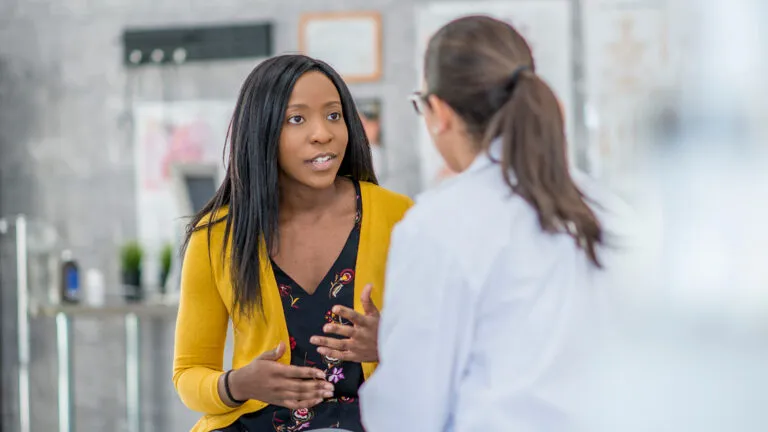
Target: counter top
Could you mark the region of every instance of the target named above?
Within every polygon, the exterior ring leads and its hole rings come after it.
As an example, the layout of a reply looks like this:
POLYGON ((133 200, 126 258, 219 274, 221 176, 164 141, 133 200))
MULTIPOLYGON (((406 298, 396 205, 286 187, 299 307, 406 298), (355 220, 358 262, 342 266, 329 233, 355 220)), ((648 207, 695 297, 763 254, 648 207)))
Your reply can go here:
POLYGON ((83 317, 105 317, 122 316, 132 314, 142 317, 172 317, 176 315, 178 308, 178 304, 173 302, 145 301, 132 303, 126 302, 122 303, 106 304, 102 306, 95 306, 84 304, 30 304, 30 314, 33 316, 55 316, 60 313, 72 316, 83 317))

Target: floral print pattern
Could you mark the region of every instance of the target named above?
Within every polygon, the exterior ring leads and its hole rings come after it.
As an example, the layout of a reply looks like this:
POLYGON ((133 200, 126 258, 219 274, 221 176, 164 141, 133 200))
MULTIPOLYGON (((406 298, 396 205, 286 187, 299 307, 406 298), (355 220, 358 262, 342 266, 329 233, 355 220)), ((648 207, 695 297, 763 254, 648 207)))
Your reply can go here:
POLYGON ((331 323, 335 324, 346 325, 351 325, 353 324, 349 321, 336 314, 331 310, 328 310, 325 315, 325 319, 327 323, 331 324, 331 323))
POLYGON ((314 412, 312 408, 302 408, 295 410, 291 410, 291 420, 286 421, 278 417, 276 412, 273 414, 272 423, 273 427, 276 432, 295 432, 307 429, 310 427, 310 422, 314 416, 314 412))
POLYGON ((300 297, 292 295, 292 286, 285 284, 279 284, 278 287, 281 297, 289 299, 289 303, 291 308, 298 309, 296 305, 300 299, 300 297))
POLYGON ((329 375, 328 373, 327 376, 327 380, 332 383, 336 384, 337 383, 345 378, 342 368, 336 367, 334 367, 329 375))
POLYGON ((292 410, 292 417, 296 422, 305 423, 312 419, 314 414, 312 410, 308 408, 300 408, 302 409, 292 410))
POLYGON ((329 297, 336 298, 343 287, 348 284, 353 280, 354 276, 354 271, 350 269, 346 269, 336 274, 335 279, 331 282, 331 286, 329 290, 329 297))
POLYGON ((341 320, 341 318, 336 314, 331 311, 333 310, 328 310, 325 315, 325 319, 327 323, 333 323, 341 320))
POLYGON ((341 360, 339 359, 322 355, 322 358, 323 362, 327 365, 326 372, 326 376, 328 371, 329 370, 334 366, 341 364, 341 360))
POLYGON ((356 393, 363 381, 363 372, 360 364, 321 355, 317 352, 317 347, 309 343, 309 337, 324 334, 323 326, 329 323, 345 325, 351 324, 331 311, 336 304, 352 308, 354 304, 355 269, 362 217, 362 206, 360 198, 359 184, 355 183, 357 194, 357 211, 355 224, 339 256, 321 282, 314 294, 308 295, 292 278, 273 263, 273 267, 288 329, 288 345, 291 351, 291 365, 314 367, 324 371, 327 382, 334 383, 334 396, 309 409, 292 410, 272 405, 254 413, 245 415, 238 421, 249 430, 256 431, 295 432, 323 428, 340 428, 356 432, 364 432, 360 419, 359 404, 356 393))

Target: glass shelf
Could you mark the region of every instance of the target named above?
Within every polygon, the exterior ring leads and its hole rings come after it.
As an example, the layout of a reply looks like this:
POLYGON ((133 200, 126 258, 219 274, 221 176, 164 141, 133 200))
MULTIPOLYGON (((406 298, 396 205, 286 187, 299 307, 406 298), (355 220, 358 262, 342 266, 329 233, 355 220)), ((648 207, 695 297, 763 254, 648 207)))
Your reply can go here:
POLYGON ((130 315, 134 315, 138 317, 170 317, 176 315, 178 308, 178 303, 162 302, 138 302, 134 303, 124 303, 108 304, 101 306, 94 306, 83 304, 39 304, 30 306, 30 315, 34 317, 39 316, 55 316, 61 313, 71 316, 78 317, 106 317, 130 315))

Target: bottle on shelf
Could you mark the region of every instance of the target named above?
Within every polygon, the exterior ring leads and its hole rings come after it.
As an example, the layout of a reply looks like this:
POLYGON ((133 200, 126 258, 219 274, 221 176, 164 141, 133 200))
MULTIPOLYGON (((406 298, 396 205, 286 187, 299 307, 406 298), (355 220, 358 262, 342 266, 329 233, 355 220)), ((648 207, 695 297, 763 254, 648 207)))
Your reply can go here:
POLYGON ((61 301, 64 303, 78 303, 80 299, 80 276, 79 267, 70 250, 65 250, 62 252, 61 269, 61 301))

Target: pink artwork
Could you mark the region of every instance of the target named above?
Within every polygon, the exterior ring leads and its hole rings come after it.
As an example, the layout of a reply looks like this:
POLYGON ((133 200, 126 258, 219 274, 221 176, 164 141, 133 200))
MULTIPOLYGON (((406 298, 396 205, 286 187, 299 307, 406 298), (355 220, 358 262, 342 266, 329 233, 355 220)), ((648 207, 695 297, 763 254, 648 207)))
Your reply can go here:
POLYGON ((159 247, 164 242, 175 241, 184 217, 189 216, 179 205, 179 180, 174 176, 175 167, 187 164, 202 166, 214 166, 223 173, 222 153, 233 105, 232 101, 179 101, 175 102, 146 102, 137 104, 134 108, 134 136, 138 237, 150 250, 153 245, 159 247))
POLYGON ((155 189, 168 182, 170 178, 172 165, 176 163, 198 163, 204 160, 206 146, 210 143, 212 136, 210 126, 200 119, 179 124, 165 124, 153 121, 149 126, 143 140, 146 172, 144 179, 144 187, 148 189, 155 189))

